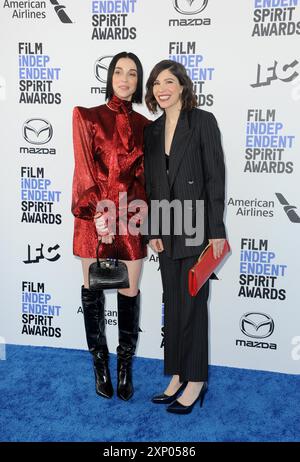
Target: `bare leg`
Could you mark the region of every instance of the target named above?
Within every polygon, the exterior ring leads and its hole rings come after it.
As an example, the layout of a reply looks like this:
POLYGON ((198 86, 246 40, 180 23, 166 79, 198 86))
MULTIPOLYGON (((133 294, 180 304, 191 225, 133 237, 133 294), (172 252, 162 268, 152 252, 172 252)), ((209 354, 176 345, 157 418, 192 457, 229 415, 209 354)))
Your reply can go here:
POLYGON ((89 272, 89 266, 96 261, 96 259, 88 258, 81 258, 83 273, 84 282, 84 286, 85 288, 89 288, 89 276, 88 278, 89 272))
POLYGON ((127 261, 121 260, 119 261, 122 261, 126 264, 128 269, 129 281, 130 287, 127 289, 119 289, 118 292, 126 296, 131 297, 136 296, 138 293, 139 282, 143 260, 142 259, 138 259, 138 260, 127 261))

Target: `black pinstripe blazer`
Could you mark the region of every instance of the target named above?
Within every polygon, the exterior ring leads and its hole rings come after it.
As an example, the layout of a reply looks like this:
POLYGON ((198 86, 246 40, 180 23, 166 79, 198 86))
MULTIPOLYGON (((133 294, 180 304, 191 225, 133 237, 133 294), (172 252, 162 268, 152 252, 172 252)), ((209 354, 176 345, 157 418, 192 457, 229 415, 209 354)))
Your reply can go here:
POLYGON ((183 203, 187 199, 191 213, 192 224, 196 225, 196 219, 203 219, 203 215, 196 217, 199 212, 196 207, 196 200, 204 200, 204 239, 202 245, 192 246, 186 246, 186 239, 192 237, 183 231, 180 235, 174 235, 174 218, 171 228, 171 235, 164 235, 159 222, 159 234, 153 234, 149 231, 148 239, 155 237, 161 237, 168 256, 174 258, 182 258, 194 255, 199 255, 209 238, 225 238, 226 234, 223 221, 225 186, 225 172, 223 151, 221 143, 220 134, 216 120, 212 113, 196 108, 189 111, 181 111, 176 128, 170 150, 169 165, 169 174, 167 174, 165 159, 165 113, 145 129, 145 178, 147 195, 149 203, 149 228, 151 224, 150 216, 151 200, 161 200, 165 199, 169 201, 176 199, 183 203))

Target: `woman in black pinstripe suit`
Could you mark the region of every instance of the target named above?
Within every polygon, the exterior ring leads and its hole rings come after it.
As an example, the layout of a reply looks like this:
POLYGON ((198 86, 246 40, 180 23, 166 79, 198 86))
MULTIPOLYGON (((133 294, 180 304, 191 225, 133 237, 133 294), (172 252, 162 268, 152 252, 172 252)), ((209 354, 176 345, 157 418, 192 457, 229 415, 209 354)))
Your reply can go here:
POLYGON ((191 412, 195 403, 199 400, 201 405, 207 389, 208 361, 208 340, 207 301, 209 293, 209 281, 201 288, 196 297, 191 297, 188 292, 188 271, 195 263, 209 240, 212 244, 215 259, 222 253, 226 235, 223 220, 224 205, 225 173, 223 154, 218 126, 215 118, 212 113, 196 108, 197 101, 193 91, 193 85, 183 65, 173 61, 163 60, 154 67, 147 82, 146 105, 151 112, 156 113, 158 106, 163 110, 163 115, 145 129, 145 171, 146 187, 150 210, 152 201, 179 201, 183 208, 189 203, 191 222, 196 229, 202 226, 203 238, 198 242, 197 233, 192 236, 185 230, 189 227, 184 224, 184 231, 175 231, 178 221, 174 214, 169 216, 170 232, 163 230, 162 219, 169 215, 163 212, 158 219, 157 230, 154 231, 153 214, 149 212, 148 233, 149 246, 159 255, 165 305, 165 373, 173 376, 164 393, 153 397, 151 402, 169 404, 167 408, 169 412, 184 414, 191 412), (199 201, 203 201, 204 208, 198 208, 199 201))

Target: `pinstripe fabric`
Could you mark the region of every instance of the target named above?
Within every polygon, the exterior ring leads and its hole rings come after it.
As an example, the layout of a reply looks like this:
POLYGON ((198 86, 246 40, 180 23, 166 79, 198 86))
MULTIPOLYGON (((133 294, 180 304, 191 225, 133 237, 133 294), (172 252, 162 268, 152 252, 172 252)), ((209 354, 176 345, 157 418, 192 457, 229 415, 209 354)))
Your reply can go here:
POLYGON ((196 246, 186 246, 186 239, 191 237, 183 232, 179 235, 166 235, 162 233, 161 222, 157 235, 150 234, 149 238, 160 237, 163 241, 165 251, 159 254, 165 304, 165 374, 179 374, 181 381, 206 381, 208 365, 207 300, 209 292, 209 280, 194 298, 188 294, 188 272, 195 262, 209 239, 226 237, 223 220, 225 179, 225 169, 220 134, 216 120, 212 113, 199 109, 188 111, 182 111, 178 120, 170 151, 169 166, 169 176, 166 172, 164 146, 165 114, 145 129, 145 170, 146 190, 151 210, 151 200, 179 200, 183 205, 185 200, 191 200, 191 213, 193 226, 198 219, 204 220, 204 242, 196 246), (196 200, 204 200, 204 217, 196 216, 196 200))
POLYGON ((188 270, 193 266, 197 259, 195 256, 182 259, 174 260, 168 257, 165 251, 159 254, 160 265, 163 284, 164 298, 164 337, 165 341, 164 354, 164 372, 171 375, 178 374, 181 382, 186 381, 207 381, 208 369, 208 341, 207 336, 208 326, 207 303, 209 292, 209 281, 201 288, 196 297, 191 297, 188 292, 188 270))

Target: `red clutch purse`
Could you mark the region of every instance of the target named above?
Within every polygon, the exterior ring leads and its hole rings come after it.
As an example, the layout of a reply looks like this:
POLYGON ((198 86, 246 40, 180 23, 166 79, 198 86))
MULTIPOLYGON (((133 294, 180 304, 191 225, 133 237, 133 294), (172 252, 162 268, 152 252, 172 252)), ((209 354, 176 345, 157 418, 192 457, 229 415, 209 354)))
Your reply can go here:
POLYGON ((226 239, 225 242, 222 253, 220 257, 214 260, 213 253, 213 248, 211 244, 210 244, 204 249, 197 262, 189 271, 188 276, 188 280, 189 294, 192 296, 196 296, 201 287, 202 287, 227 254, 229 253, 230 249, 229 243, 226 239))

